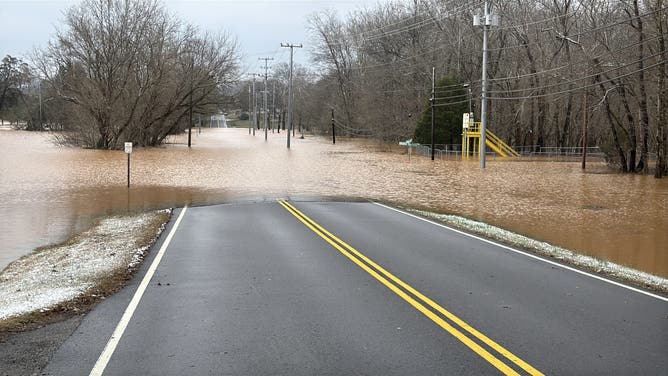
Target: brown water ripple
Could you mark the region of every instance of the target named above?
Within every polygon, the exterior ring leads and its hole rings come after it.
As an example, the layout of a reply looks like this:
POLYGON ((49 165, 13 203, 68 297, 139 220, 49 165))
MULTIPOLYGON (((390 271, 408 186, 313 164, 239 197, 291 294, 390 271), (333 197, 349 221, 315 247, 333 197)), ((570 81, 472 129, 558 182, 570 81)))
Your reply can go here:
POLYGON ((409 161, 399 148, 392 151, 374 142, 339 140, 336 146, 321 138, 293 139, 293 149, 285 148, 285 133, 270 135, 267 143, 261 135, 250 137, 245 129, 205 130, 194 138, 194 148, 184 146, 184 137, 175 137, 163 148, 137 149, 132 155, 132 189, 126 190, 126 158, 124 152, 71 149, 54 146, 41 134, 0 130, 0 245, 0 267, 41 245, 64 240, 72 233, 85 229, 98 217, 106 214, 185 205, 202 205, 241 200, 259 200, 293 196, 328 196, 361 197, 398 202, 476 219, 582 253, 609 260, 668 278, 668 179, 656 180, 649 176, 610 174, 603 164, 590 163, 586 173, 582 173, 578 163, 490 160, 486 170, 480 170, 476 161, 445 160, 432 162, 428 158, 414 157, 409 161))

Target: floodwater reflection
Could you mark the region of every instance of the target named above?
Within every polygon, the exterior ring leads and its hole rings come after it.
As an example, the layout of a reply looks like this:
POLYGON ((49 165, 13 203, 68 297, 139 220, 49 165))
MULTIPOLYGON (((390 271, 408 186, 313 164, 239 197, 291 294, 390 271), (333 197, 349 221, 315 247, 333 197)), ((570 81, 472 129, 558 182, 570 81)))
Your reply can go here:
POLYGON ((341 141, 334 145, 319 137, 294 138, 291 151, 285 148, 285 133, 270 135, 267 143, 262 136, 251 137, 245 129, 206 129, 194 137, 193 149, 186 148, 181 137, 174 137, 164 148, 136 149, 132 156, 132 188, 126 189, 126 157, 122 151, 83 150, 53 146, 44 135, 0 130, 0 245, 0 268, 36 247, 66 239, 71 234, 81 231, 102 215, 177 206, 214 204, 239 200, 262 200, 295 196, 328 196, 359 197, 396 202, 476 219, 579 252, 626 265, 668 278, 668 179, 656 180, 649 176, 608 174, 602 164, 589 163, 587 173, 580 172, 579 163, 490 160, 486 170, 480 170, 476 161, 445 160, 432 162, 427 158, 412 158, 410 164, 405 153, 381 151, 377 144, 359 141, 341 141))

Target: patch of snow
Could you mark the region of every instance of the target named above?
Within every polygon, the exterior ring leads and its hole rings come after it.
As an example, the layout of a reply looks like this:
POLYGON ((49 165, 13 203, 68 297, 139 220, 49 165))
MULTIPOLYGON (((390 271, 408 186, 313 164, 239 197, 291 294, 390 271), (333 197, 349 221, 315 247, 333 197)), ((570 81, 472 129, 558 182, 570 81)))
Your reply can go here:
POLYGON ((39 250, 8 265, 0 275, 0 320, 40 310, 45 311, 52 307, 84 295, 100 281, 116 272, 133 268, 139 264, 152 244, 164 229, 164 223, 159 229, 149 244, 140 244, 145 238, 146 226, 155 222, 164 211, 155 211, 136 215, 111 217, 101 220, 98 225, 76 236, 64 244, 39 250))
POLYGON ((588 256, 575 253, 569 250, 527 237, 481 222, 453 215, 449 215, 417 210, 409 210, 421 216, 432 218, 459 228, 519 247, 535 251, 562 261, 607 275, 641 284, 662 291, 668 291, 668 279, 663 278, 625 266, 588 256))

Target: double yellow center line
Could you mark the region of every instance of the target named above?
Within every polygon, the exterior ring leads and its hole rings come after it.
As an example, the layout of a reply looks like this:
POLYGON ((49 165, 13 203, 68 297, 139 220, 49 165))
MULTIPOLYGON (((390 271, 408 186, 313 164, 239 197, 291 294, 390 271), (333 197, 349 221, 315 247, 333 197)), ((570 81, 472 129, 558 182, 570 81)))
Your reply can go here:
POLYGON ((281 205, 307 227, 337 250, 407 302, 503 373, 507 375, 519 375, 519 373, 505 362, 510 361, 530 375, 544 375, 506 349, 472 327, 465 322, 401 280, 374 262, 345 242, 329 232, 310 218, 286 201, 278 201, 281 205), (473 339, 474 338, 484 344, 500 356, 494 355, 473 339))

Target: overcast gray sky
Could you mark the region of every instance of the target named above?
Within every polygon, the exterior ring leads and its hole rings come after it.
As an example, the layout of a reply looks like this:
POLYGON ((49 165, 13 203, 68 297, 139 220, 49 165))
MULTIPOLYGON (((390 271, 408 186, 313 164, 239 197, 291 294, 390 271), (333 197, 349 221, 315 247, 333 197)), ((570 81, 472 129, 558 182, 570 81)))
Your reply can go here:
MULTIPOLYGON (((280 42, 303 43, 305 48, 295 50, 295 61, 302 64, 307 64, 309 59, 308 52, 309 38, 306 19, 309 14, 325 9, 335 9, 342 17, 352 11, 369 7, 384 0, 349 0, 317 1, 297 0, 288 1, 272 0, 257 1, 249 0, 163 0, 169 10, 184 20, 206 30, 217 31, 222 29, 237 37, 243 56, 243 70, 258 73, 260 65, 258 57, 274 57, 276 62, 285 62, 289 60, 289 49, 280 47, 280 42)), ((9 55, 24 57, 32 48, 45 46, 62 20, 62 12, 80 1, 68 0, 0 0, 0 56, 9 55)))

